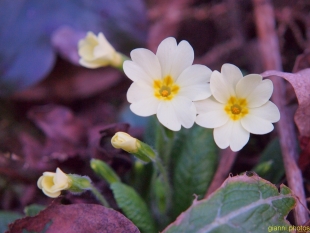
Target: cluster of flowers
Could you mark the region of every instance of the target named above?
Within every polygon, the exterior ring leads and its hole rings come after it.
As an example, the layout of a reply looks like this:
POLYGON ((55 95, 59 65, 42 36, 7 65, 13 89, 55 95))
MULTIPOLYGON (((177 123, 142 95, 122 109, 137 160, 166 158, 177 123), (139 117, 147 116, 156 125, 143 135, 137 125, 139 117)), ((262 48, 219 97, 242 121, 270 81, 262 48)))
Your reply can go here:
MULTIPOLYGON (((253 74, 243 76, 239 68, 231 64, 224 64, 220 72, 211 70, 203 65, 193 64, 194 58, 194 51, 190 44, 183 40, 178 45, 174 38, 170 37, 161 42, 155 54, 149 50, 142 48, 135 49, 130 53, 131 59, 123 62, 123 69, 126 75, 133 81, 127 93, 127 100, 131 103, 130 108, 137 115, 146 117, 156 114, 160 123, 169 129, 175 131, 180 130, 182 126, 190 129, 194 123, 206 128, 214 128, 214 139, 217 145, 223 149, 229 146, 234 151, 240 150, 248 142, 250 133, 257 134, 265 134, 271 132, 274 128, 273 124, 280 119, 280 114, 276 105, 269 101, 273 91, 273 83, 269 80, 263 80, 261 75, 253 74)), ((100 32, 97 38, 93 33, 88 33, 87 37, 79 42, 79 53, 81 57, 80 64, 90 68, 111 65, 119 64, 120 56, 100 32)))
MULTIPOLYGON (((220 72, 211 70, 203 65, 193 64, 194 58, 194 51, 190 44, 183 40, 178 45, 174 38, 170 37, 161 42, 155 54, 149 50, 141 48, 132 50, 130 60, 115 50, 102 33, 97 36, 90 32, 79 43, 80 64, 88 68, 96 68, 109 65, 118 68, 122 68, 127 76, 133 81, 127 93, 127 100, 131 103, 130 108, 137 115, 146 117, 156 114, 159 122, 167 128, 174 131, 180 130, 182 126, 190 129, 194 123, 206 128, 213 128, 214 139, 217 145, 223 149, 229 146, 234 152, 242 149, 249 139, 250 133, 257 134, 265 134, 271 132, 274 128, 273 124, 280 119, 280 114, 276 105, 269 101, 273 91, 273 83, 269 80, 263 80, 261 75, 253 74, 243 76, 239 68, 231 64, 224 64, 220 72)), ((48 196, 53 197, 59 196, 62 190, 69 190, 73 192, 81 192, 92 188, 90 178, 72 174, 65 174, 58 167, 56 173, 50 172, 44 172, 37 182, 38 187, 48 196)), ((125 133, 119 132, 112 139, 112 145, 116 148, 121 148, 135 155, 142 160, 148 162, 154 159, 155 155, 153 151, 149 146, 125 133)))

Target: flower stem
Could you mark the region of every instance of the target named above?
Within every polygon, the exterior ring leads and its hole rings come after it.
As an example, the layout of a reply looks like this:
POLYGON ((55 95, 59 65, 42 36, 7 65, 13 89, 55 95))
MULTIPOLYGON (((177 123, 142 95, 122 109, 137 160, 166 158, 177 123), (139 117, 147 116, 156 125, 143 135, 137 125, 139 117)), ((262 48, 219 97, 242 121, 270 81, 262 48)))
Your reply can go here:
POLYGON ((162 176, 165 187, 166 201, 166 212, 169 211, 170 207, 171 207, 172 193, 172 188, 170 182, 169 176, 167 171, 161 161, 160 158, 156 158, 155 163, 156 166, 159 172, 162 176))
POLYGON ((110 208, 110 206, 107 201, 104 197, 99 191, 97 188, 92 185, 91 187, 91 191, 98 200, 102 205, 108 208, 110 208))
POLYGON ((174 140, 174 132, 159 124, 157 128, 156 141, 156 148, 160 157, 161 158, 164 165, 168 168, 170 167, 171 153, 172 148, 174 140))

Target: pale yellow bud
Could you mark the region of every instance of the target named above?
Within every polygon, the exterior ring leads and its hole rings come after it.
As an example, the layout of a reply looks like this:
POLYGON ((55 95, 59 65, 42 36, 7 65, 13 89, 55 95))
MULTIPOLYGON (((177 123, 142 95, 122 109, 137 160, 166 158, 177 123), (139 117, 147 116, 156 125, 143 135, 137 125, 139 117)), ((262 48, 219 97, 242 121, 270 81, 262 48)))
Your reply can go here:
POLYGON ((57 173, 49 172, 44 172, 42 176, 38 179, 37 184, 37 185, 44 193, 46 195, 50 197, 54 198, 58 197, 61 193, 61 190, 65 190, 70 188, 72 181, 68 176, 68 175, 63 172, 58 168, 57 167, 56 172, 57 173))
POLYGON ((102 33, 99 33, 97 37, 93 32, 88 32, 86 37, 79 41, 78 48, 78 52, 80 57, 79 63, 83 66, 89 68, 96 68, 111 65, 117 67, 121 66, 123 61, 122 56, 117 52, 115 50, 111 44, 110 44, 102 33))
POLYGON ((113 147, 118 149, 122 149, 130 153, 135 153, 138 151, 139 147, 139 141, 135 138, 132 137, 128 134, 124 132, 118 132, 112 137, 111 142, 113 147))

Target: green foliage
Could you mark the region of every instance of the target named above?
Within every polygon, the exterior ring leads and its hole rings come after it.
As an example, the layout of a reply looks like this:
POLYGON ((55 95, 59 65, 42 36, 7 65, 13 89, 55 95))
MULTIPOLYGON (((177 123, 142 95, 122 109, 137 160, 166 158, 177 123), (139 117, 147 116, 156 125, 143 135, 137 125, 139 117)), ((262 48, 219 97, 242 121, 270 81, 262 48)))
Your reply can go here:
POLYGON ((116 182, 110 185, 117 203, 124 213, 139 229, 143 233, 149 233, 156 232, 155 225, 149 210, 145 202, 133 188, 120 182, 116 182))
POLYGON ((208 198, 200 201, 194 201, 193 205, 188 210, 178 217, 177 221, 164 230, 164 233, 184 233, 188 232, 205 233, 235 233, 246 232, 257 233, 268 232, 268 229, 273 226, 281 226, 281 230, 276 232, 289 232, 290 223, 284 219, 291 209, 295 206, 296 202, 295 198, 287 187, 281 184, 280 194, 277 188, 269 182, 261 178, 255 174, 249 177, 245 174, 240 176, 230 177, 225 181, 223 185, 208 198))
POLYGON ((118 176, 109 165, 102 161, 97 159, 92 159, 90 163, 91 167, 96 174, 101 178, 105 180, 110 184, 114 183, 115 182, 120 182, 120 178, 118 176))
POLYGON ((152 179, 153 167, 153 163, 144 164, 139 160, 134 161, 134 165, 133 169, 131 173, 130 182, 131 185, 145 200, 149 194, 150 185, 150 180, 152 179))
POLYGON ((156 150, 159 157, 163 164, 164 165, 168 168, 170 165, 170 160, 173 146, 175 141, 175 137, 176 133, 166 128, 162 125, 159 122, 155 116, 151 117, 147 125, 144 137, 145 138, 145 142, 148 144, 156 150))
POLYGON ((45 206, 36 204, 32 204, 32 205, 27 206, 24 208, 24 212, 26 216, 34 216, 38 214, 41 210, 45 209, 45 206))
POLYGON ((259 176, 275 184, 279 183, 279 182, 284 175, 285 173, 280 144, 278 138, 274 138, 269 144, 263 152, 260 158, 259 162, 253 169, 259 176))
POLYGON ((0 211, 0 232, 6 232, 8 229, 8 225, 13 222, 17 219, 21 218, 23 216, 19 214, 18 213, 5 211, 0 211))
POLYGON ((183 146, 175 165, 173 177, 173 185, 174 189, 173 202, 173 217, 175 217, 190 206, 194 198, 194 193, 200 197, 205 194, 216 170, 218 162, 218 150, 213 138, 212 130, 203 128, 196 125, 188 131, 187 129, 186 137, 183 141, 183 146))

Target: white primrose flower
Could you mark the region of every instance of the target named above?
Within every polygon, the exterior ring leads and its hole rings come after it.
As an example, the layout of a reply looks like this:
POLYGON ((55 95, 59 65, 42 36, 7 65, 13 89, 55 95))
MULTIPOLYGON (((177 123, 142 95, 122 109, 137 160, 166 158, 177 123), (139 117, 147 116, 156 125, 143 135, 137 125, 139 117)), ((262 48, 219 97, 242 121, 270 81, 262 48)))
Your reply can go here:
POLYGON ((131 103, 130 108, 134 113, 140 116, 148 116, 156 114, 158 119, 163 125, 171 130, 176 131, 181 130, 181 125, 186 128, 190 128, 194 123, 196 115, 196 109, 193 101, 205 99, 211 95, 208 83, 210 79, 211 71, 208 67, 201 65, 192 65, 194 58, 194 51, 190 44, 186 41, 182 41, 177 45, 175 38, 170 37, 161 42, 157 50, 156 55, 149 50, 141 48, 134 50, 130 53, 132 61, 125 61, 123 66, 125 74, 133 81, 127 93, 127 100, 131 103))
POLYGON ((79 41, 78 46, 78 52, 80 57, 79 63, 83 66, 89 68, 96 68, 111 65, 116 67, 120 66, 123 60, 122 57, 107 40, 103 34, 104 33, 99 33, 97 37, 93 32, 88 32, 85 38, 79 41))
POLYGON ((265 134, 271 132, 274 128, 273 123, 277 122, 280 118, 280 114, 276 105, 269 101, 273 91, 273 83, 269 80, 262 80, 262 76, 257 74, 250 74, 243 77, 239 68, 231 64, 224 64, 221 69, 221 73, 217 71, 213 71, 210 81, 210 88, 213 96, 204 100, 195 102, 198 114, 195 122, 199 125, 208 128, 214 128, 214 138, 217 145, 223 149, 229 146, 234 151, 240 151, 248 141, 250 133, 257 134, 265 134))
POLYGON ((58 197, 61 193, 62 190, 65 190, 70 188, 72 181, 67 174, 63 173, 61 169, 57 168, 56 173, 52 172, 44 172, 42 176, 38 179, 37 184, 38 187, 48 196, 53 198, 58 197))

